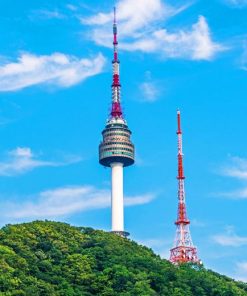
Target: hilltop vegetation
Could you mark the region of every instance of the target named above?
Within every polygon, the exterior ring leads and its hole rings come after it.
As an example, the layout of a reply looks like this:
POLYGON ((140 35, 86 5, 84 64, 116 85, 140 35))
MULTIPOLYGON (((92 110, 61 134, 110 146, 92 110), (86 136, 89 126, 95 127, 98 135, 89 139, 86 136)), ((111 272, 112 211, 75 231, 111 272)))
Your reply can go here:
POLYGON ((157 295, 178 296, 242 296, 247 295, 247 284, 237 282, 201 267, 195 267, 188 265, 177 267, 173 266, 167 260, 162 260, 149 249, 126 239, 107 233, 89 228, 73 227, 63 223, 38 221, 30 223, 15 225, 7 225, 0 230, 0 295, 55 296, 88 296, 92 295, 141 296, 157 295))

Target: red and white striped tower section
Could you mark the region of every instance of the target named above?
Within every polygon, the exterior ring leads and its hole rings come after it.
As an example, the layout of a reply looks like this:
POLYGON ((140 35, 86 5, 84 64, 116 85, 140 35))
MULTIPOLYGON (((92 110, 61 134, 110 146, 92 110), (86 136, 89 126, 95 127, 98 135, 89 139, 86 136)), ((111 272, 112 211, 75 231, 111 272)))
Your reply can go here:
POLYGON ((114 53, 114 57, 112 62, 113 66, 112 96, 112 103, 110 115, 106 123, 105 128, 102 133, 103 139, 99 146, 99 161, 101 165, 111 168, 112 176, 111 204, 112 212, 112 232, 113 232, 121 236, 126 236, 129 234, 124 231, 124 208, 123 185, 123 167, 131 166, 134 162, 134 146, 132 143, 130 138, 131 134, 123 115, 121 105, 120 92, 121 84, 120 86, 119 72, 118 45, 117 34, 116 11, 114 7, 113 39, 114 53))
POLYGON ((190 222, 187 216, 186 209, 185 199, 184 180, 185 178, 183 168, 183 162, 182 141, 182 137, 181 122, 180 111, 177 111, 177 118, 178 128, 177 132, 178 138, 178 177, 177 175, 178 183, 178 210, 177 219, 175 223, 176 227, 176 234, 174 243, 174 247, 170 251, 170 261, 175 264, 185 263, 189 262, 194 263, 200 263, 197 254, 197 248, 193 244, 190 233, 189 226, 190 222))

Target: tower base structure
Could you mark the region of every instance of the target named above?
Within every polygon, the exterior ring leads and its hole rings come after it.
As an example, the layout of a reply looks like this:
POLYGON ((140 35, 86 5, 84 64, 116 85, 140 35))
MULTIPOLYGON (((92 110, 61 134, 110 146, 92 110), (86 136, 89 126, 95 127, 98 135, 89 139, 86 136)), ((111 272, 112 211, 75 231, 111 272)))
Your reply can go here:
POLYGON ((126 238, 130 235, 130 233, 125 231, 111 231, 111 233, 113 233, 119 236, 126 238))
POLYGON ((191 247, 179 246, 170 250, 170 262, 171 262, 175 264, 189 263, 187 262, 199 264, 200 262, 200 261, 197 256, 197 250, 195 247, 191 247))

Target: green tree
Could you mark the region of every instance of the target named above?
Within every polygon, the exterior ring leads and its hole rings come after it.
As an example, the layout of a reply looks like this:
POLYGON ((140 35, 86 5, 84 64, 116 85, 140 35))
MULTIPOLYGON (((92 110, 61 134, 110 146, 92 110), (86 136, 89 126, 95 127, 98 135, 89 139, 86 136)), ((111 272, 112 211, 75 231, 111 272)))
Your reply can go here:
POLYGON ((127 239, 117 236, 113 234, 82 227, 74 227, 64 223, 44 221, 34 221, 36 222, 13 225, 7 225, 0 230, 0 296, 92 296, 207 296, 247 296, 247 284, 235 281, 227 277, 206 269, 202 266, 187 264, 176 266, 154 254, 152 250, 127 239))

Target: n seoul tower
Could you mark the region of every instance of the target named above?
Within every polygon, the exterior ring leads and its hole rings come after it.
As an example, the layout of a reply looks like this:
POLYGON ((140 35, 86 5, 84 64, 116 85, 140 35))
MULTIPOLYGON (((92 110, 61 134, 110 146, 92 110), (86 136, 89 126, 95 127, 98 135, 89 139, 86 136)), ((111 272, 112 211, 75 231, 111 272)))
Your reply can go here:
POLYGON ((112 62, 113 68, 112 94, 111 111, 106 123, 105 129, 102 132, 103 140, 99 146, 99 163, 104 166, 111 168, 111 203, 112 225, 112 232, 124 237, 128 236, 130 234, 124 231, 124 207, 123 184, 123 168, 132 165, 134 162, 134 146, 130 140, 131 132, 123 115, 121 104, 120 91, 121 87, 119 75, 119 66, 120 62, 118 58, 118 42, 117 33, 116 10, 114 7, 113 37, 114 57, 112 62))
POLYGON ((182 137, 181 122, 181 118, 180 111, 177 111, 177 120, 178 128, 177 132, 178 140, 178 177, 177 175, 178 183, 178 210, 177 219, 175 223, 176 227, 176 233, 174 245, 170 252, 170 261, 175 264, 186 263, 186 262, 197 263, 202 263, 198 258, 197 253, 197 248, 193 244, 190 233, 189 226, 190 222, 187 216, 186 209, 185 199, 184 180, 185 179, 183 167, 182 137))

